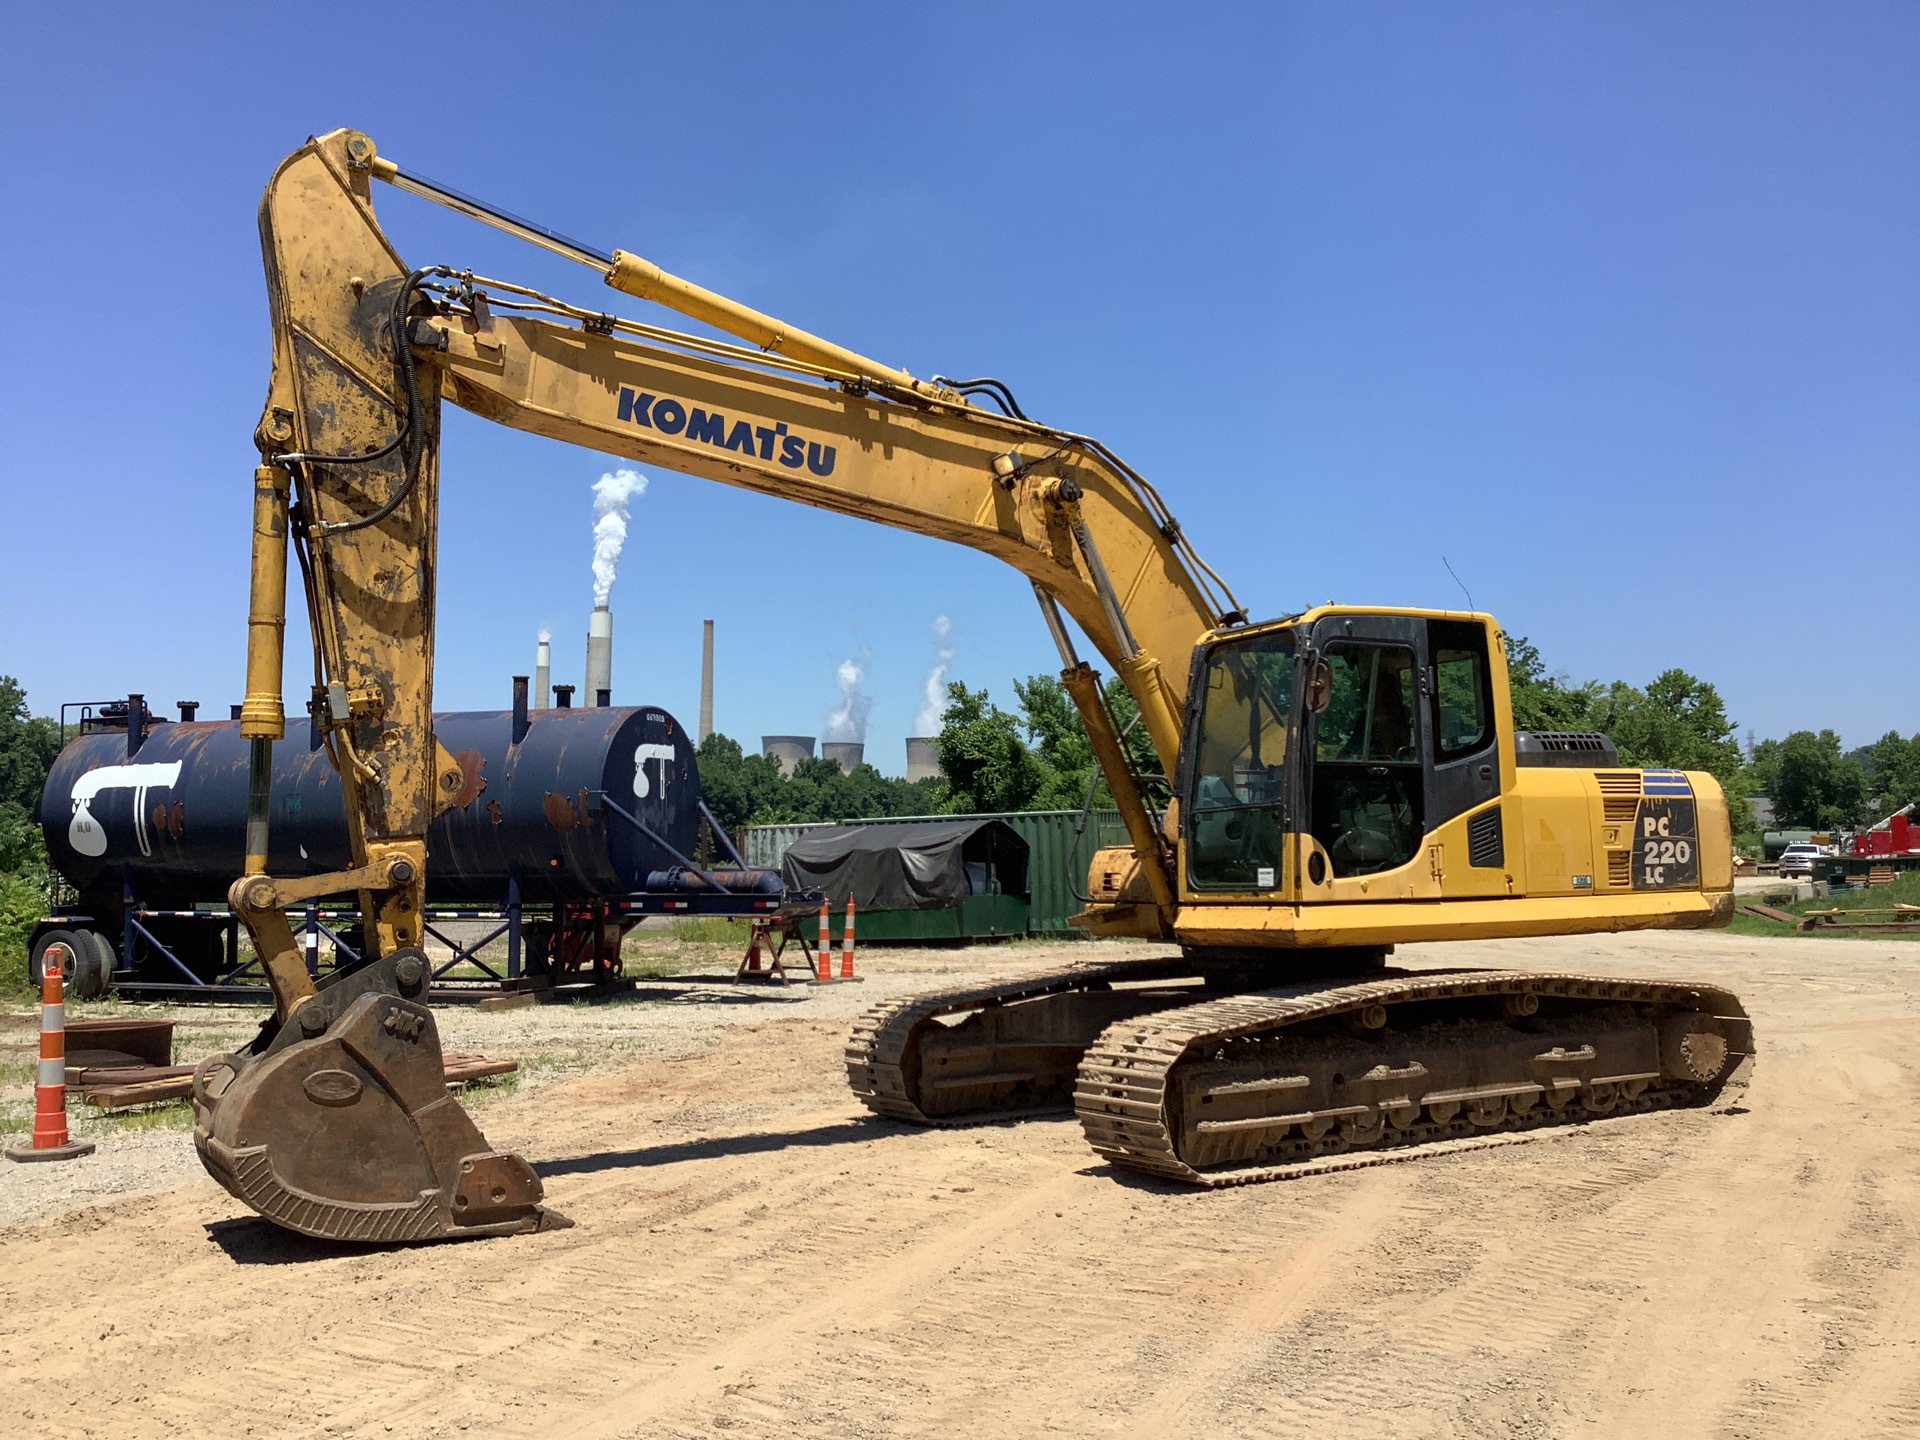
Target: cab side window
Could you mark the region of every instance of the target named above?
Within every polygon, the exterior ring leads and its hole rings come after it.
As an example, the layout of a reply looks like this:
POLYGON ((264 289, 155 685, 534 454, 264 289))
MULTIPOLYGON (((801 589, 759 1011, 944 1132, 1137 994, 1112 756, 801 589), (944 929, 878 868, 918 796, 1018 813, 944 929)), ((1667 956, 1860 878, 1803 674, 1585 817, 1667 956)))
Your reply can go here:
POLYGON ((1433 726, 1438 762, 1443 763, 1475 753, 1492 741, 1491 690, 1485 629, 1472 623, 1435 621, 1430 624, 1430 650, 1435 676, 1433 726))

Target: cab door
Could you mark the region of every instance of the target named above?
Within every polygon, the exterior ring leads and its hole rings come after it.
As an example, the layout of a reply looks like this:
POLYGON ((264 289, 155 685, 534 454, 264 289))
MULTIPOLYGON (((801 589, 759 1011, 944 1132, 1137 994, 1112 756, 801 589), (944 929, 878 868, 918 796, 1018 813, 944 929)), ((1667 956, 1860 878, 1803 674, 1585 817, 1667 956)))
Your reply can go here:
POLYGON ((1495 662, 1487 627, 1482 621, 1437 617, 1427 620, 1426 682, 1429 743, 1426 822, 1428 846, 1437 852, 1429 868, 1441 874, 1440 890, 1450 897, 1506 895, 1510 894, 1508 852, 1520 842, 1519 807, 1501 801, 1502 744, 1494 717, 1490 666, 1495 662))
POLYGON ((1347 901, 1424 898, 1438 893, 1425 850, 1429 804, 1427 758, 1430 754, 1425 620, 1399 616, 1334 615, 1314 625, 1306 710, 1303 900, 1347 901))

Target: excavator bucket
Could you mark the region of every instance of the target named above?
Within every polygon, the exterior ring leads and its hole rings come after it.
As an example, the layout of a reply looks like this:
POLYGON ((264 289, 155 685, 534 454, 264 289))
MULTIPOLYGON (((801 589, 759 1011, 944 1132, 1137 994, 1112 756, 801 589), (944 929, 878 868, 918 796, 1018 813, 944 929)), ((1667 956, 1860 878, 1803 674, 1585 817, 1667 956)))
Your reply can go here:
POLYGON ((445 1086, 437 1027, 427 1006, 378 988, 353 995, 316 995, 255 1053, 211 1056, 194 1075, 195 1145, 207 1169, 228 1191, 273 1223, 308 1235, 335 1240, 389 1243, 517 1233, 565 1227, 570 1221, 542 1207, 543 1184, 524 1158, 495 1152, 445 1086))

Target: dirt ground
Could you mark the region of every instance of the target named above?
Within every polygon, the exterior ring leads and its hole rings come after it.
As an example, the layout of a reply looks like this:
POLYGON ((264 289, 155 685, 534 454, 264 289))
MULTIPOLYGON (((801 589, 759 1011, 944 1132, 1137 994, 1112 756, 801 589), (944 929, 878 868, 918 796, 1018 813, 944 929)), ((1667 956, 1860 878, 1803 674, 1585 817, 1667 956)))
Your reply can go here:
POLYGON ((839 1055, 849 1016, 882 995, 1045 965, 1059 952, 1028 946, 922 955, 871 953, 871 983, 809 993, 660 984, 632 1004, 444 1015, 447 1044, 527 1059, 520 1083, 472 1102, 492 1142, 527 1154, 576 1228, 538 1237, 365 1251, 308 1243, 256 1220, 197 1170, 184 1129, 101 1129, 101 1154, 65 1167, 0 1165, 0 1430, 39 1437, 328 1436, 1202 1436, 1894 1436, 1920 1429, 1920 1150, 1914 946, 1702 934, 1405 948, 1401 962, 1531 966, 1714 980, 1747 997, 1762 1053, 1751 1086, 1724 1110, 1613 1120, 1521 1146, 1205 1194, 1127 1179, 1093 1160, 1071 1119, 938 1132, 867 1120, 846 1091, 839 1055))

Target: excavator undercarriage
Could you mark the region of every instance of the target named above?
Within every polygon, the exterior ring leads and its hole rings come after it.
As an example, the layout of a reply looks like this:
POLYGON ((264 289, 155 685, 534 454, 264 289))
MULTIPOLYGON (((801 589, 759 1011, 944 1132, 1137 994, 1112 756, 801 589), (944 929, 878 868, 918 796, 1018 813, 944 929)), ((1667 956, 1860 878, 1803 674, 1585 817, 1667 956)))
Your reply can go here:
POLYGON ((926 996, 873 1011, 856 1026, 845 1054, 853 1091, 877 1114, 923 1124, 955 1126, 1073 1108, 1093 1149, 1117 1166, 1208 1187, 1287 1178, 1305 1163, 1348 1151, 1399 1149, 1712 1101, 1752 1050, 1752 1028, 1736 997, 1718 987, 1504 971, 1378 969, 1365 979, 1339 976, 1269 988, 1247 986, 1245 971, 1208 974, 1191 961, 1172 958, 1096 966, 926 996))

